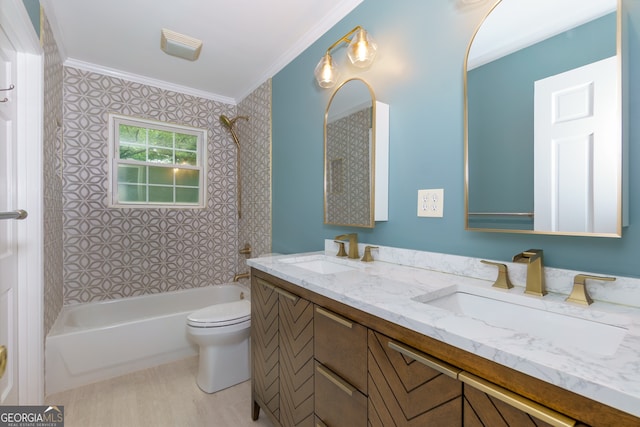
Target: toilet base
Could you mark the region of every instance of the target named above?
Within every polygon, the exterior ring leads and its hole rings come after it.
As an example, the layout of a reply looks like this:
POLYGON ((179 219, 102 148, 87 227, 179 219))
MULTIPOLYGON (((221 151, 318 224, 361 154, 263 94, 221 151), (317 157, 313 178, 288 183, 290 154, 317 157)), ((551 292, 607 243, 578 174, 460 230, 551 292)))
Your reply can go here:
POLYGON ((201 390, 207 393, 213 393, 240 383, 246 381, 250 378, 250 364, 249 331, 248 329, 240 334, 240 336, 236 333, 225 342, 220 344, 205 346, 200 346, 199 363, 199 367, 196 380, 197 384, 201 390))

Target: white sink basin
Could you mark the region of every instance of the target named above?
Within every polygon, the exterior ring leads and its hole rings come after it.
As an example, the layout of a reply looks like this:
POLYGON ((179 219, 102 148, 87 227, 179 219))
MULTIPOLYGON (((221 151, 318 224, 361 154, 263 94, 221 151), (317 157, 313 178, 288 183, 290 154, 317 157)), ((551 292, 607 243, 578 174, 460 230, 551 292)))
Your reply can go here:
POLYGON ((280 262, 292 265, 320 274, 331 274, 354 270, 354 267, 335 261, 330 258, 323 255, 311 255, 307 256, 281 259, 280 262))
MULTIPOLYGON (((540 338, 553 342, 556 346, 569 349, 578 349, 591 353, 603 355, 614 355, 628 330, 622 327, 564 314, 552 312, 529 306, 465 292, 458 291, 445 296, 430 300, 419 297, 413 299, 420 302, 481 321, 491 326, 526 333, 534 337, 540 338)), ((526 301, 527 297, 519 297, 526 301)))

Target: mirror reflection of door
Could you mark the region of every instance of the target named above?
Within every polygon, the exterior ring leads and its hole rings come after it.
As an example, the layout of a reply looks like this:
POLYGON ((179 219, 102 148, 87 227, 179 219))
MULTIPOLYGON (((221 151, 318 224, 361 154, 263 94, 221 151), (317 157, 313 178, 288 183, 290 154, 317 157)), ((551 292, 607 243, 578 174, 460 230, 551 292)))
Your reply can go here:
MULTIPOLYGON (((471 42, 465 66, 465 106, 466 110, 465 135, 465 173, 466 229, 472 230, 556 234, 593 234, 620 237, 622 221, 622 187, 607 191, 614 199, 609 205, 616 209, 612 227, 600 225, 602 214, 580 212, 582 216, 592 216, 594 220, 585 220, 580 216, 573 216, 568 208, 588 202, 556 197, 553 208, 565 215, 563 220, 553 213, 555 225, 545 225, 552 221, 536 217, 544 214, 536 195, 538 170, 533 138, 538 132, 535 122, 535 82, 612 57, 621 63, 620 29, 618 25, 621 15, 617 0, 501 0, 483 21, 471 42)), ((609 111, 616 113, 611 149, 616 151, 617 165, 601 169, 607 173, 594 174, 562 168, 572 179, 564 178, 562 182, 581 186, 590 184, 577 181, 577 175, 597 180, 605 174, 605 181, 621 181, 622 139, 620 65, 615 70, 617 84, 610 86, 616 103, 609 111)), ((563 157, 579 155, 568 150, 569 144, 562 144, 563 157)), ((564 187, 563 193, 576 194, 568 187, 564 187)), ((601 185, 593 182, 594 191, 601 185)), ((599 160, 604 155, 594 154, 599 160)), ((553 196, 549 186, 548 197, 553 196)), ((597 105, 599 97, 593 99, 597 105)))
POLYGON ((618 64, 616 56, 537 81, 535 85, 534 192, 534 231, 549 231, 615 233, 617 226, 619 159, 619 132, 616 124, 618 99, 616 89, 618 85, 618 64))

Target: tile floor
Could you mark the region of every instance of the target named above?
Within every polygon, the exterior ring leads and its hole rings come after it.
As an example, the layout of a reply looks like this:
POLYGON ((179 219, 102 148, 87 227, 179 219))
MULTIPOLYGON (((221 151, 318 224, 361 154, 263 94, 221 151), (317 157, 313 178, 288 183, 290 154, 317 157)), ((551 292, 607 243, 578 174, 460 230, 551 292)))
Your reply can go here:
POLYGON ((130 374, 47 396, 44 404, 64 405, 65 419, 65 427, 141 427, 146 426, 167 427, 274 427, 261 410, 259 419, 255 422, 251 420, 251 389, 249 381, 213 394, 204 393, 196 386, 197 356, 179 361, 147 369, 130 374))

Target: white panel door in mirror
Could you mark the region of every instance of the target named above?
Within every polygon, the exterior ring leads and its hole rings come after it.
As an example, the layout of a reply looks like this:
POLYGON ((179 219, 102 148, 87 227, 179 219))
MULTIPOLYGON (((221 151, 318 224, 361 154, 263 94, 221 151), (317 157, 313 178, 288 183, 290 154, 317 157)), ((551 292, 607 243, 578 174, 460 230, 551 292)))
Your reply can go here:
POLYGON ((616 56, 550 77, 535 82, 534 191, 534 230, 539 231, 553 231, 601 233, 616 233, 619 226, 618 204, 620 161, 619 128, 617 124, 617 105, 618 65, 616 56))

